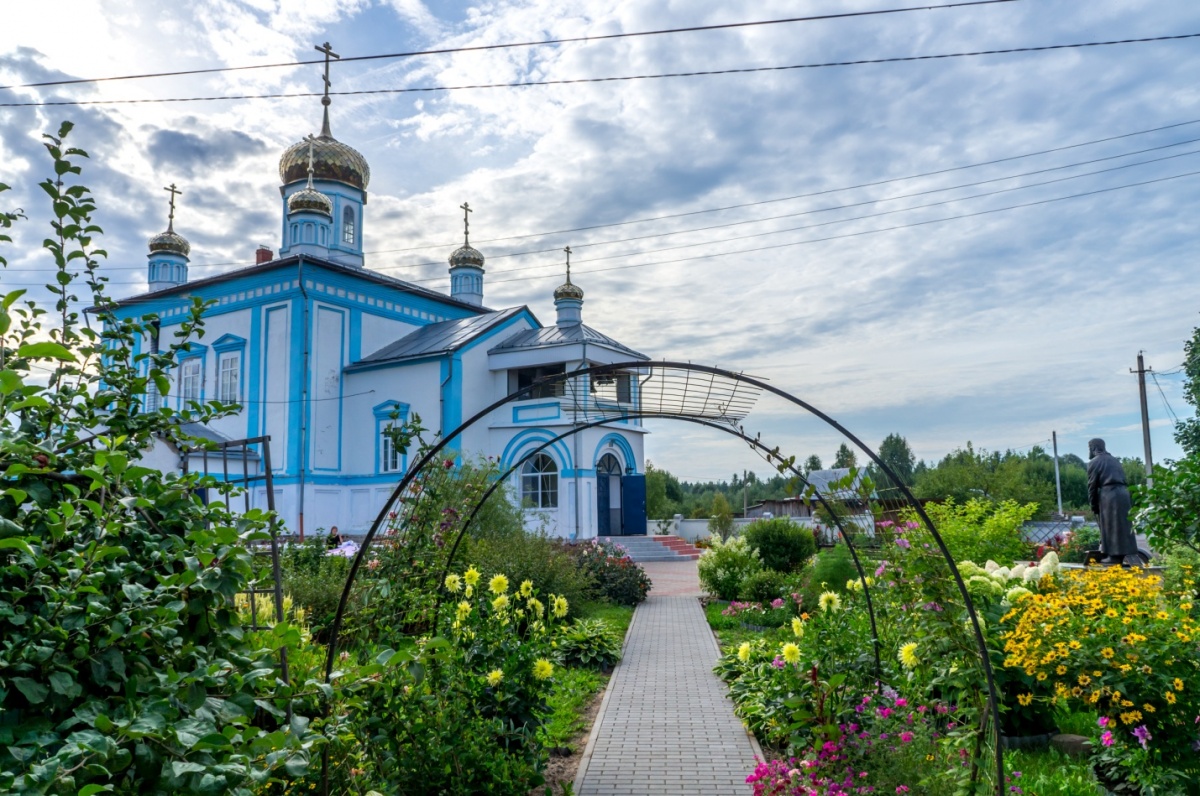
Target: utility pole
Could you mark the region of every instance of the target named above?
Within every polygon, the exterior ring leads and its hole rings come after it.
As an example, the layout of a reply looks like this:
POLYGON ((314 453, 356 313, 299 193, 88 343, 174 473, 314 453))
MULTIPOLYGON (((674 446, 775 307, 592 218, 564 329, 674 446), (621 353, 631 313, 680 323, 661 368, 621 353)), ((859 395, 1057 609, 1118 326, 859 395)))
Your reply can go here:
POLYGON ((1145 460, 1146 475, 1148 484, 1152 482, 1152 467, 1151 444, 1145 381, 1145 373, 1153 371, 1144 366, 1143 352, 1139 351, 1137 358, 1137 370, 1132 372, 1136 372, 1138 376, 1145 460))
POLYGON ((743 518, 745 518, 748 510, 747 487, 746 480, 747 476, 747 472, 745 469, 743 472, 743 518))
POLYGON ((1063 510, 1058 452, 1056 431, 1052 431, 1052 438, 1054 461, 1055 480, 1056 486, 1058 514, 1060 518, 1063 516, 1063 510))

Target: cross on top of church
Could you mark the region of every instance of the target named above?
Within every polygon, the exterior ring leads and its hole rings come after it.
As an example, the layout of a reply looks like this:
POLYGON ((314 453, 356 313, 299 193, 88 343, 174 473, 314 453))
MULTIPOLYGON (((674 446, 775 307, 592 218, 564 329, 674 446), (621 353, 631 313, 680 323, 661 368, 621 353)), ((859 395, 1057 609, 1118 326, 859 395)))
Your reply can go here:
POLYGON ((329 90, 331 86, 330 73, 330 58, 340 59, 340 55, 334 53, 329 42, 325 42, 323 45, 314 47, 315 50, 324 54, 324 92, 321 101, 324 108, 324 115, 322 132, 322 136, 327 137, 332 137, 329 126, 328 107, 331 102, 329 94, 329 90))
POLYGON ((308 166, 307 170, 308 174, 308 189, 313 189, 314 163, 314 146, 315 136, 310 134, 303 139, 308 141, 308 166))
POLYGON ((570 261, 571 249, 569 245, 564 248, 566 255, 566 280, 567 284, 571 284, 570 271, 570 261))
POLYGON ((173 221, 175 206, 175 198, 177 194, 181 195, 182 191, 178 189, 174 183, 169 186, 163 188, 171 194, 169 205, 169 217, 168 232, 173 232, 173 221))
POLYGON ((469 245, 469 213, 474 211, 469 206, 469 202, 464 202, 459 208, 464 210, 464 245, 469 245))

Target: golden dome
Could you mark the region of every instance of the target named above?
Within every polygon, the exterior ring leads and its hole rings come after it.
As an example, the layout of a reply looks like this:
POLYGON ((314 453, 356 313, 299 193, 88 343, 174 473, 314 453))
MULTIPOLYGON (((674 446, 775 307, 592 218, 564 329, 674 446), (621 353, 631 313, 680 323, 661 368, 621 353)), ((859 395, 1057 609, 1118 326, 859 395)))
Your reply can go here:
POLYGON ((190 253, 190 245, 187 240, 172 229, 158 234, 149 239, 148 244, 150 252, 169 252, 187 257, 190 253))
MULTIPOLYGON (((364 157, 355 149, 334 139, 331 135, 324 133, 312 140, 314 178, 341 182, 365 190, 370 179, 370 169, 364 157)), ((309 159, 309 140, 302 140, 289 147, 282 155, 279 165, 280 178, 284 185, 307 178, 309 159)))
POLYGON ((449 259, 450 266, 453 268, 464 266, 483 267, 485 259, 481 252, 472 247, 467 243, 453 252, 449 259))
POLYGON ((583 289, 568 281, 556 289, 553 294, 555 301, 566 299, 577 300, 582 301, 584 297, 583 289))
POLYGON ((311 211, 320 213, 332 218, 332 202, 328 196, 310 187, 307 187, 290 195, 287 204, 289 213, 304 211, 311 211))

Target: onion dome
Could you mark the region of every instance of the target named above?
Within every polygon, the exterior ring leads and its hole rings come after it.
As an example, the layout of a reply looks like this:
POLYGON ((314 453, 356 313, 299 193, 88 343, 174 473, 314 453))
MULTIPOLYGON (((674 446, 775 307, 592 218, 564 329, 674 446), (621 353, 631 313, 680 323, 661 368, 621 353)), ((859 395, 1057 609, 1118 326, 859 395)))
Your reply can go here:
POLYGON ((583 301, 584 296, 583 289, 568 281, 556 289, 553 294, 555 301, 567 299, 583 301))
POLYGON ((289 214, 301 211, 311 211, 320 213, 332 218, 332 202, 329 197, 311 187, 311 181, 309 186, 294 193, 288 198, 287 204, 289 214))
POLYGON ((186 257, 190 254, 190 244, 185 238, 174 231, 172 225, 164 232, 158 234, 149 239, 148 246, 151 253, 164 252, 176 254, 186 257))
MULTIPOLYGON (((314 178, 340 182, 365 190, 370 179, 370 170, 366 160, 357 150, 334 139, 326 126, 321 135, 312 140, 314 178)), ((285 185, 305 178, 308 174, 309 160, 309 141, 305 139, 294 144, 282 154, 279 165, 280 179, 285 185)))
POLYGON ((464 244, 452 253, 449 259, 451 268, 455 268, 467 266, 483 268, 485 259, 481 252, 468 244, 464 244))

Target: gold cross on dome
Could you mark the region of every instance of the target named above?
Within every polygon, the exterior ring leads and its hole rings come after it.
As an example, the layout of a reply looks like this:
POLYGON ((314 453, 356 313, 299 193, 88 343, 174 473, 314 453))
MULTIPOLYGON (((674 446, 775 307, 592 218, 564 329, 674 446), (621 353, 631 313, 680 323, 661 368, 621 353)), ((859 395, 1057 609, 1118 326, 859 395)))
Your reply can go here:
POLYGON ((182 191, 178 189, 174 183, 169 186, 163 188, 171 194, 169 206, 169 219, 168 232, 173 232, 173 219, 175 207, 175 198, 177 194, 182 196, 182 191))
POLYGON ((566 254, 566 280, 569 285, 571 281, 570 278, 570 260, 571 250, 570 246, 566 246, 564 250, 566 254))
POLYGON ((474 211, 469 206, 469 202, 465 202, 458 207, 464 210, 464 245, 469 245, 469 213, 474 211))
POLYGON ((331 86, 330 75, 330 58, 340 59, 340 55, 333 52, 329 42, 325 42, 322 46, 316 46, 314 50, 321 52, 325 55, 324 70, 324 95, 322 99, 322 104, 327 105, 330 103, 329 94, 329 90, 331 86))

